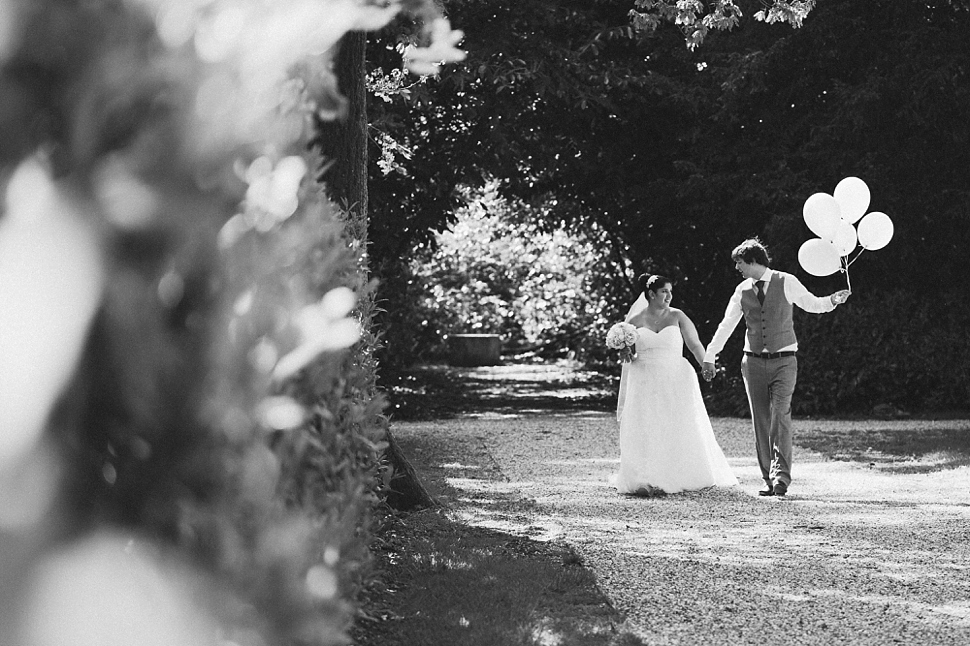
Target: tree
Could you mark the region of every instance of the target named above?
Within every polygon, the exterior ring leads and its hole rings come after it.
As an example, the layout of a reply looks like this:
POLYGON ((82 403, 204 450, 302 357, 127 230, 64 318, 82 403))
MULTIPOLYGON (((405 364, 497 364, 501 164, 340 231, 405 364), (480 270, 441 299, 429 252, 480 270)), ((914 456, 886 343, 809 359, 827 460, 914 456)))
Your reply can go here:
MULTIPOLYGON (((831 190, 840 177, 858 175, 872 180, 875 196, 888 209, 909 185, 916 201, 943 199, 942 210, 956 215, 962 188, 951 177, 962 165, 959 149, 945 142, 960 140, 966 127, 956 117, 965 90, 961 67, 966 48, 956 42, 967 15, 961 4, 826 2, 797 30, 778 25, 709 35, 704 47, 691 53, 673 29, 633 36, 622 27, 626 18, 622 3, 569 4, 516 11, 499 1, 450 4, 455 19, 482 28, 466 35, 470 57, 451 74, 413 89, 409 105, 379 103, 371 122, 383 126, 412 156, 398 160, 408 173, 407 196, 399 192, 407 176, 371 169, 374 206, 374 254, 379 262, 399 258, 448 223, 459 184, 497 176, 507 194, 534 200, 555 199, 557 206, 542 217, 579 226, 591 220, 616 238, 618 253, 630 256, 637 267, 661 269, 683 279, 723 290, 734 278, 723 266, 723 241, 740 233, 769 235, 783 264, 791 267, 801 235, 800 203, 814 191, 831 190), (947 155, 924 163, 939 169, 929 180, 939 191, 913 185, 911 168, 925 164, 913 156, 928 148, 917 141, 927 134, 947 155), (431 103, 430 92, 435 104, 410 131, 396 113, 431 103), (895 113, 906 123, 906 137, 889 136, 895 113), (386 213, 383 205, 393 201, 404 209, 386 213), (922 93, 909 95, 902 89, 908 82, 922 93), (884 46, 889 41, 902 43, 895 51, 884 46)), ((877 275, 884 275, 889 253, 866 259, 877 275)), ((938 240, 962 239, 952 225, 938 240)), ((700 304, 706 320, 719 316, 715 308, 700 304)))
MULTIPOLYGON (((674 30, 654 31, 661 22, 679 22, 686 31, 703 22, 702 3, 640 2, 643 12, 631 12, 629 2, 546 2, 512 3, 502 0, 471 2, 454 0, 445 5, 451 17, 467 27, 464 42, 472 57, 444 76, 411 86, 403 103, 373 102, 369 122, 382 136, 372 141, 373 152, 399 154, 398 172, 382 172, 375 163, 384 155, 372 154, 372 196, 375 201, 374 226, 374 255, 380 260, 398 257, 414 243, 428 242, 428 234, 446 226, 455 203, 455 188, 462 183, 480 184, 483 175, 501 178, 514 186, 514 195, 533 193, 534 173, 552 175, 570 154, 589 147, 589 142, 573 141, 592 126, 618 120, 612 112, 639 94, 662 94, 656 66, 643 60, 644 55, 679 42, 674 30), (394 216, 382 214, 384 204, 394 204, 394 216), (394 150, 379 150, 382 142, 392 140, 394 150), (422 114, 418 120, 402 118, 411 111, 422 114)), ((814 2, 778 2, 755 14, 762 21, 800 24, 814 2)), ((387 32, 371 49, 370 65, 388 75, 396 65, 400 32, 387 32)), ((707 28, 728 29, 737 24, 742 11, 731 2, 722 0, 712 6, 709 16, 728 15, 732 18, 706 20, 707 28)), ((668 113, 660 109, 657 118, 641 120, 649 137, 669 131, 664 128, 650 129, 650 121, 660 122, 668 113)), ((639 130, 628 128, 618 139, 624 140, 639 130)))
MULTIPOLYGON (((711 294, 729 294, 737 278, 726 254, 743 236, 760 235, 773 250, 777 267, 799 272, 795 252, 808 235, 800 211, 811 193, 831 190, 842 177, 863 177, 873 191, 872 208, 893 215, 898 236, 886 250, 864 254, 853 267, 853 287, 873 293, 901 290, 924 299, 953 287, 953 277, 967 274, 968 194, 961 173, 967 166, 967 125, 961 117, 968 90, 967 2, 831 2, 818 5, 798 30, 782 23, 707 33, 703 46, 691 50, 674 27, 641 34, 630 29, 625 3, 558 3, 552 8, 533 3, 514 12, 505 2, 450 3, 454 20, 482 27, 466 34, 469 58, 451 74, 411 88, 410 103, 378 104, 376 119, 412 156, 397 158, 407 174, 384 174, 372 166, 376 256, 386 263, 405 256, 448 223, 458 185, 499 177, 505 194, 556 207, 541 212, 541 225, 597 226, 612 239, 604 257, 619 256, 618 271, 662 271, 678 281, 678 302, 696 320, 703 336, 711 334, 722 313, 723 301, 711 294), (409 130, 399 116, 431 102, 435 105, 409 130), (384 211, 400 195, 403 212, 384 211)), ((820 292, 844 287, 843 276, 820 279, 802 274, 809 286, 820 292)), ((739 4, 748 16, 756 4, 739 4)))
MULTIPOLYGON (((592 146, 600 148, 597 129, 613 127, 611 112, 616 97, 625 97, 642 84, 647 70, 633 40, 625 3, 513 3, 495 1, 448 4, 452 19, 471 26, 463 43, 471 57, 445 75, 409 86, 406 101, 372 103, 371 125, 395 143, 397 170, 384 173, 379 139, 372 143, 371 194, 374 268, 385 278, 382 299, 405 293, 406 275, 401 268, 417 244, 433 244, 433 232, 443 230, 453 218, 460 185, 478 185, 490 178, 501 178, 505 194, 540 204, 547 199, 547 185, 565 182, 554 192, 559 204, 549 217, 582 227, 585 207, 601 208, 594 194, 574 201, 569 194, 580 194, 592 184, 579 174, 592 166, 602 178, 608 174, 595 158, 598 153, 584 154, 592 146), (570 177, 559 169, 569 168, 577 152, 584 151, 580 164, 587 167, 570 177)), ((391 306, 381 320, 392 354, 408 340, 408 321, 393 318, 407 308, 391 306)), ((387 38, 371 47, 374 62, 385 76, 392 73, 397 41, 387 38)))
MULTIPOLYGON (((368 244, 367 222, 368 216, 367 98, 365 79, 365 55, 367 38, 364 32, 352 32, 343 37, 336 59, 336 73, 340 83, 341 100, 336 119, 328 120, 317 119, 317 133, 314 142, 324 156, 324 167, 321 174, 329 195, 335 202, 344 204, 362 226, 356 233, 357 243, 366 250, 368 244)), ((385 500, 392 507, 401 510, 432 506, 437 506, 437 502, 424 486, 418 474, 394 437, 390 426, 384 416, 383 429, 385 447, 382 453, 382 459, 388 472, 385 476, 386 483, 385 500)), ((375 379, 373 396, 377 396, 375 379)))
POLYGON ((367 132, 366 92, 364 68, 367 34, 359 31, 346 34, 341 41, 335 60, 335 73, 339 83, 340 99, 335 107, 334 114, 329 119, 316 118, 317 133, 312 144, 320 150, 324 160, 324 167, 319 178, 326 183, 328 192, 333 200, 365 217, 368 211, 367 168, 367 132))
MULTIPOLYGON (((732 0, 715 0, 707 5, 699 0, 687 2, 675 0, 634 0, 634 8, 630 13, 635 28, 641 31, 652 32, 668 23, 676 25, 684 35, 687 46, 694 50, 702 44, 711 31, 732 31, 746 14, 739 5, 754 5, 743 2, 736 3, 732 0)), ((757 4, 759 10, 754 13, 754 19, 768 24, 787 23, 797 28, 801 26, 815 5, 815 0, 774 0, 757 4)))

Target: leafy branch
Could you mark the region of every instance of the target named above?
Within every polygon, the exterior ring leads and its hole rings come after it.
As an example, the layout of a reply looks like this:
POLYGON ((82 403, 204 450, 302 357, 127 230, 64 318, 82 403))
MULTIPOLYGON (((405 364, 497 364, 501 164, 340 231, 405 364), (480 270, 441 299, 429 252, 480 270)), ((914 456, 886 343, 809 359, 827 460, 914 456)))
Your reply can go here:
MULTIPOLYGON (((635 8, 629 12, 634 29, 639 32, 653 32, 663 24, 670 23, 678 27, 684 35, 688 49, 693 50, 702 44, 711 30, 720 31, 730 31, 740 23, 744 12, 731 0, 716 0, 708 5, 699 0, 634 0, 635 8)), ((804 20, 815 6, 815 0, 797 0, 790 2, 783 0, 762 1, 762 9, 754 14, 754 19, 768 24, 787 23, 797 28, 802 26, 804 20)))

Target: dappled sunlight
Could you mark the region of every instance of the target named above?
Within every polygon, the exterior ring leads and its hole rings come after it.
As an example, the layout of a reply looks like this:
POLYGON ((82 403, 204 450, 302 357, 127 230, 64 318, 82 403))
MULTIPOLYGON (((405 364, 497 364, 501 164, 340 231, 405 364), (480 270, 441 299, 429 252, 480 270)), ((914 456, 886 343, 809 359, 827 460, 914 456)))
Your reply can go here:
POLYGON ((879 527, 896 528, 906 528, 918 512, 929 511, 941 519, 946 518, 963 521, 970 520, 970 508, 939 504, 918 504, 895 501, 874 501, 858 502, 854 501, 836 502, 824 502, 806 501, 804 505, 814 507, 817 514, 826 516, 838 524, 849 526, 861 526, 870 529, 879 527))
POLYGON ((888 463, 875 464, 880 470, 892 473, 923 473, 947 470, 970 466, 970 457, 961 452, 951 451, 938 451, 925 454, 918 458, 902 460, 891 459, 888 463))
POLYGON ((780 596, 790 601, 812 603, 821 600, 849 601, 872 606, 873 612, 886 613, 890 612, 904 616, 907 620, 932 624, 944 623, 970 627, 970 601, 960 600, 952 603, 932 604, 901 599, 897 596, 881 595, 864 595, 831 588, 806 590, 796 594, 789 594, 783 588, 771 587, 763 591, 768 596, 780 596))
MULTIPOLYGON (((540 381, 553 382, 584 381, 583 373, 572 370, 564 373, 563 368, 560 364, 531 364, 518 363, 510 364, 456 369, 462 374, 485 380, 512 381, 540 381)), ((578 364, 574 364, 572 368, 578 368, 578 364)))
POLYGON ((480 466, 472 465, 466 465, 456 462, 450 463, 440 464, 441 468, 448 469, 474 470, 477 470, 481 468, 480 466))
POLYGON ((843 421, 802 422, 800 429, 796 424, 796 440, 801 446, 821 452, 829 459, 859 465, 865 468, 892 474, 914 474, 944 471, 970 466, 970 420, 881 420, 877 422, 843 421))
POLYGON ((648 497, 619 494, 609 481, 619 466, 616 420, 610 413, 462 419, 448 427, 423 428, 465 444, 488 454, 487 461, 462 459, 457 464, 489 464, 488 472, 465 471, 465 478, 448 478, 461 507, 450 511, 458 521, 540 541, 560 542, 573 546, 618 610, 626 615, 625 629, 633 630, 648 643, 688 643, 699 635, 719 635, 727 643, 748 643, 794 615, 806 620, 791 629, 796 637, 825 634, 831 644, 895 631, 905 643, 957 643, 968 633, 970 612, 964 582, 970 568, 970 548, 965 527, 970 526, 970 465, 958 464, 970 456, 961 443, 970 423, 958 420, 932 421, 796 420, 793 482, 786 498, 758 497, 763 484, 752 444, 749 419, 716 417, 711 423, 740 485, 648 497), (832 458, 835 451, 850 459, 832 458))
POLYGON ((455 519, 472 526, 505 532, 513 535, 527 537, 533 540, 544 542, 556 540, 563 538, 565 533, 563 526, 555 522, 530 520, 529 516, 501 511, 492 511, 485 509, 476 509, 466 508, 451 514, 455 519))
MULTIPOLYGON (((906 608, 905 617, 917 612, 923 621, 963 622, 961 606, 945 607, 910 599, 929 584, 965 574, 966 548, 954 551, 955 543, 927 544, 919 539, 969 522, 970 508, 941 498, 925 497, 940 485, 932 474, 902 476, 875 472, 845 463, 827 462, 808 452, 796 471, 797 494, 787 500, 759 499, 752 490, 761 484, 753 458, 736 458, 733 465, 743 470, 741 481, 751 487, 714 488, 651 499, 617 495, 604 478, 592 478, 583 473, 590 469, 609 472, 617 461, 613 458, 548 459, 533 464, 534 479, 491 484, 505 495, 516 493, 539 505, 542 513, 512 515, 479 507, 463 516, 467 522, 523 535, 552 537, 572 543, 595 564, 600 557, 634 559, 630 576, 640 568, 662 567, 678 572, 700 568, 711 577, 761 577, 766 572, 802 571, 801 580, 815 575, 840 594, 839 603, 871 604, 876 598, 848 594, 854 581, 866 581, 865 589, 890 590, 902 584, 902 590, 882 596, 896 607, 906 608), (846 495, 867 492, 865 500, 846 495), (926 513, 932 514, 934 522, 926 523, 926 513), (548 466, 556 467, 555 475, 549 475, 548 466), (884 498, 889 490, 894 499, 884 498)), ((818 591, 788 590, 782 597, 791 602, 816 602, 823 597, 818 591)), ((478 490, 490 488, 478 480, 478 490)))
MULTIPOLYGON (((914 563, 902 563, 876 559, 879 569, 874 575, 902 583, 912 583, 937 578, 953 576, 953 573, 941 572, 935 572, 927 573, 921 565, 914 563)), ((967 568, 956 564, 937 564, 940 568, 960 571, 967 568)))
POLYGON ((551 625, 551 620, 544 618, 532 629, 531 636, 536 646, 560 646, 563 642, 564 636, 555 630, 551 625))
POLYGON ((478 414, 474 413, 468 415, 469 417, 489 420, 494 419, 514 419, 522 417, 524 414, 516 413, 512 413, 506 414, 490 411, 478 414))
POLYGON ((891 500, 894 504, 928 504, 965 505, 970 504, 970 487, 958 485, 970 481, 970 467, 960 467, 945 471, 907 472, 889 472, 855 463, 841 462, 815 462, 795 467, 796 486, 812 492, 813 499, 880 503, 891 500))
POLYGON ((615 466, 619 464, 619 457, 599 458, 589 458, 582 461, 582 462, 591 464, 606 465, 615 466))
POLYGON ((470 528, 464 519, 434 509, 415 513, 399 529, 409 535, 409 540, 393 541, 393 549, 381 553, 390 561, 390 571, 405 572, 403 578, 392 577, 394 608, 382 616, 391 635, 407 636, 403 644, 582 644, 586 646, 604 646, 612 644, 620 618, 596 586, 592 575, 564 543, 544 539, 537 526, 528 531, 512 531, 475 525, 470 528), (397 587, 397 582, 407 583, 407 590, 397 587))
POLYGON ((499 420, 521 418, 593 419, 608 416, 615 407, 615 387, 604 377, 595 373, 576 372, 561 365, 500 365, 469 368, 446 366, 427 366, 416 370, 422 377, 409 379, 396 386, 401 395, 429 395, 429 388, 442 391, 420 402, 420 410, 406 410, 406 414, 423 416, 443 405, 449 407, 449 414, 456 417, 486 420, 499 420), (459 401, 449 399, 454 392, 450 384, 459 379, 463 385, 459 401), (430 374, 432 383, 416 387, 424 379, 428 379, 430 374))
POLYGON ((579 458, 571 460, 543 460, 541 464, 550 465, 570 466, 579 465, 587 465, 591 464, 602 465, 610 465, 615 466, 619 464, 619 457, 611 459, 609 458, 579 458))
MULTIPOLYGON (((471 570, 476 566, 468 560, 448 557, 438 554, 433 554, 425 555, 421 555, 405 555, 406 559, 416 566, 430 568, 445 568, 453 570, 471 570)), ((481 553, 481 555, 487 557, 489 554, 481 553)))
POLYGON ((473 492, 486 492, 499 493, 516 492, 523 486, 527 486, 532 483, 497 483, 489 481, 466 478, 446 478, 446 482, 449 486, 473 492))
POLYGON ((734 457, 728 456, 727 458, 730 465, 736 469, 749 469, 752 471, 752 475, 756 475, 760 482, 760 472, 756 471, 758 470, 757 458, 753 457, 734 457))

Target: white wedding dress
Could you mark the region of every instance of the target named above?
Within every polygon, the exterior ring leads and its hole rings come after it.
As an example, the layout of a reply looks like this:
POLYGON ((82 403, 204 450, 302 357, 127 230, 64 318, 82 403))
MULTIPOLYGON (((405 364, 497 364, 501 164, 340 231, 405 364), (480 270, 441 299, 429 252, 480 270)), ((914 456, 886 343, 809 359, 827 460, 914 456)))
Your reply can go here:
POLYGON ((658 488, 668 493, 702 489, 712 486, 730 486, 738 483, 715 437, 701 394, 697 375, 689 362, 683 355, 684 342, 679 326, 671 325, 657 332, 645 327, 638 328, 639 337, 636 343, 637 358, 624 366, 619 393, 617 414, 619 422, 620 468, 613 482, 620 493, 635 493, 639 490, 658 488))

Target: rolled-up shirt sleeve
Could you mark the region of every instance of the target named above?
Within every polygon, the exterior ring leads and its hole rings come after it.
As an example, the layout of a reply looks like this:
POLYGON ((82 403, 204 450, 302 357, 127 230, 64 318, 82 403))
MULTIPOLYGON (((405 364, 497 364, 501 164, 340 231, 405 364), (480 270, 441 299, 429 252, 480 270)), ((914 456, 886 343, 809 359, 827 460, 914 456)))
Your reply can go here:
POLYGON ((788 301, 806 311, 812 313, 824 313, 831 312, 836 307, 829 296, 819 297, 812 294, 794 275, 787 275, 785 281, 785 295, 788 301))
POLYGON ((724 316, 707 348, 704 360, 707 363, 715 363, 717 355, 722 351, 727 341, 737 326, 743 315, 741 305, 741 299, 742 283, 735 290, 727 305, 724 316))

